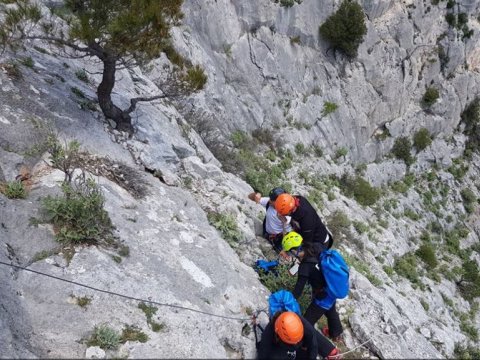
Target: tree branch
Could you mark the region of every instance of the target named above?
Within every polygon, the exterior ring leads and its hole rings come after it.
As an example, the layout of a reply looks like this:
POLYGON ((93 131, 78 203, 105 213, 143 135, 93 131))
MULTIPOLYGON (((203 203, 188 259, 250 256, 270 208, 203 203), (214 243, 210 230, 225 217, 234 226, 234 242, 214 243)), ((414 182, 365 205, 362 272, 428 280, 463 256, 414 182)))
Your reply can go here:
POLYGON ((130 101, 131 104, 129 108, 123 111, 123 113, 128 114, 129 114, 134 111, 138 102, 146 102, 153 101, 159 99, 166 98, 167 96, 167 94, 160 94, 162 95, 158 95, 150 97, 140 97, 132 98, 130 101))
POLYGON ((74 43, 61 38, 50 36, 46 36, 36 35, 34 36, 24 36, 24 39, 31 40, 42 40, 59 44, 70 48, 76 51, 81 52, 87 53, 93 56, 96 56, 102 59, 104 55, 102 52, 89 45, 86 47, 82 47, 75 44, 74 43))

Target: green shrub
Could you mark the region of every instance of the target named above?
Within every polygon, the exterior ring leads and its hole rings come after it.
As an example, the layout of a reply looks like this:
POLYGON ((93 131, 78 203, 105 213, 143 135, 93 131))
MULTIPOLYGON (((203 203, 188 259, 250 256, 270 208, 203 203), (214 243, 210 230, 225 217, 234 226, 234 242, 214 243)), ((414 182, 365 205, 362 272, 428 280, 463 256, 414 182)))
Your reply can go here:
POLYGON ((453 8, 456 2, 454 1, 456 0, 448 0, 447 3, 446 8, 449 9, 453 8))
POLYGON ((437 100, 439 97, 439 92, 436 88, 432 87, 428 87, 422 99, 423 104, 428 107, 432 106, 437 100))
POLYGON ((329 216, 327 221, 330 232, 331 231, 334 238, 339 239, 348 234, 350 230, 351 221, 345 213, 339 210, 337 210, 329 216))
POLYGON ((87 346, 98 346, 104 350, 113 349, 117 348, 120 343, 121 338, 119 334, 113 329, 105 325, 100 325, 102 326, 95 327, 93 333, 91 337, 87 342, 87 346))
POLYGON ((409 166, 413 164, 415 160, 414 159, 411 154, 411 150, 412 146, 411 141, 406 137, 403 136, 396 139, 393 147, 392 150, 393 155, 397 158, 404 161, 407 166, 409 166))
POLYGON ((448 13, 445 15, 445 19, 448 24, 452 27, 456 27, 457 23, 457 17, 452 13, 448 13))
POLYGON ((86 69, 80 69, 76 71, 75 74, 78 79, 86 83, 89 83, 89 79, 87 74, 85 70, 86 69))
POLYGON ((26 57, 19 60, 21 64, 22 64, 27 67, 32 68, 33 68, 35 63, 33 59, 30 57, 26 57))
POLYGON ((476 261, 468 259, 463 261, 461 271, 461 277, 456 283, 463 297, 467 300, 472 302, 475 298, 480 297, 480 270, 476 261))
POLYGON ((300 142, 295 144, 295 152, 300 155, 305 154, 306 152, 306 150, 304 144, 300 142))
POLYGON ((238 228, 236 220, 234 216, 230 214, 223 214, 215 212, 210 212, 206 215, 211 225, 215 227, 221 233, 223 237, 232 247, 237 246, 239 241, 240 241, 244 238, 238 228))
POLYGON ((420 215, 416 212, 413 210, 409 208, 406 208, 404 211, 404 215, 408 218, 412 220, 417 221, 421 219, 421 215, 420 215))
POLYGON ((235 147, 240 148, 244 148, 248 147, 251 143, 249 140, 248 134, 245 132, 240 130, 236 130, 231 134, 230 139, 235 147))
POLYGON ((120 340, 121 343, 124 343, 128 341, 137 341, 143 343, 147 342, 149 338, 148 337, 141 329, 135 326, 131 325, 125 325, 125 327, 123 328, 120 340))
POLYGON ((275 3, 279 3, 282 7, 291 7, 296 3, 300 4, 303 0, 274 0, 275 3))
POLYGON ((322 117, 324 117, 336 111, 338 107, 338 105, 332 102, 325 101, 322 112, 322 117))
POLYGON ((434 268, 436 267, 438 263, 433 246, 430 244, 422 244, 419 249, 414 253, 426 263, 430 268, 434 268))
POLYGON ((420 299, 420 302, 425 311, 428 311, 429 309, 429 305, 424 299, 420 299))
POLYGON ((367 232, 369 228, 368 225, 360 221, 353 221, 353 226, 358 233, 361 234, 365 233, 367 232))
POLYGON ((340 50, 350 57, 355 57, 357 53, 357 50, 362 41, 364 36, 367 32, 367 28, 365 22, 365 15, 361 6, 357 2, 344 0, 337 11, 326 20, 319 28, 320 35, 326 39, 331 45, 333 47, 340 50))
POLYGON ((464 202, 463 204, 465 209, 468 213, 472 213, 474 212, 477 201, 477 197, 476 196, 472 190, 468 188, 463 188, 460 193, 462 198, 464 202))
POLYGON ((338 149, 337 149, 335 153, 335 158, 338 159, 342 157, 345 157, 348 153, 348 149, 346 147, 342 147, 338 149))
POLYGON ((454 163, 446 170, 449 172, 453 175, 455 179, 459 181, 463 179, 464 175, 465 176, 469 169, 469 167, 468 163, 464 163, 460 161, 455 161, 454 159, 454 163))
POLYGON ((203 69, 199 65, 195 65, 187 69, 187 73, 183 76, 183 80, 185 83, 188 90, 194 91, 202 90, 207 82, 208 78, 203 69))
POLYGON ((470 340, 474 342, 477 342, 479 338, 477 328, 468 321, 464 320, 460 322, 460 330, 467 335, 470 340))
POLYGON ((476 359, 480 359, 480 348, 474 346, 468 345, 469 346, 464 346, 458 343, 455 343, 454 354, 455 358, 457 359, 472 360, 476 359))
POLYGON ((464 110, 461 115, 461 121, 465 126, 464 132, 468 139, 466 145, 466 151, 472 151, 478 152, 480 148, 480 97, 476 97, 464 110))
POLYGON ((49 196, 43 199, 43 204, 48 216, 47 221, 52 223, 56 231, 56 237, 57 241, 69 243, 98 243, 111 240, 112 224, 107 212, 104 209, 104 198, 100 190, 93 180, 89 179, 85 180, 77 179, 77 182, 73 185, 66 183, 62 184, 63 197, 53 197, 49 196))
POLYGON ((258 143, 264 144, 270 147, 271 148, 273 148, 274 141, 274 137, 272 133, 272 130, 268 128, 258 128, 254 130, 253 130, 251 136, 252 134, 252 138, 256 139, 258 143))
POLYGON ((71 92, 81 99, 86 99, 86 97, 83 91, 76 87, 71 87, 71 92))
POLYGON ((426 128, 422 128, 415 133, 413 139, 413 144, 418 151, 421 151, 428 147, 431 144, 432 140, 431 136, 429 132, 426 128))
POLYGON ((25 199, 27 196, 27 192, 25 187, 21 181, 12 181, 4 184, 0 185, 0 192, 4 194, 7 198, 12 199, 25 199))
MULTIPOLYGON (((279 290, 287 290, 292 291, 295 286, 297 278, 296 276, 291 276, 288 271, 292 264, 281 264, 276 267, 276 273, 271 271, 267 273, 261 270, 259 272, 259 278, 262 284, 273 293, 279 290)), ((298 301, 302 310, 302 313, 307 309, 311 302, 311 297, 309 293, 309 285, 304 290, 298 301)))
POLYGON ((363 178, 359 176, 353 177, 345 173, 340 180, 340 188, 345 195, 349 196, 353 196, 358 203, 364 206, 370 206, 375 204, 379 199, 381 195, 380 190, 376 188, 371 186, 369 182, 363 178))
POLYGON ((419 276, 416 267, 416 262, 417 264, 416 258, 413 253, 408 253, 400 257, 395 259, 394 265, 394 269, 397 274, 401 276, 406 278, 415 284, 420 282, 419 276))

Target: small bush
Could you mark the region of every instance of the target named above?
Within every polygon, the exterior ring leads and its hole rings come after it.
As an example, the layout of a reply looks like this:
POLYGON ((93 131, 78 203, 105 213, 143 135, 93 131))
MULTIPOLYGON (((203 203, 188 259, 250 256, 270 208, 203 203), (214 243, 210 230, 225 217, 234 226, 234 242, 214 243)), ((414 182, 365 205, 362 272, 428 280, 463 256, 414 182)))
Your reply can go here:
POLYGON ((87 296, 82 296, 84 297, 75 297, 75 298, 77 305, 83 308, 87 307, 91 302, 92 299, 91 298, 87 296))
POLYGON ((32 68, 34 67, 34 60, 30 57, 27 57, 20 59, 20 63, 27 67, 32 68))
POLYGON ((235 147, 238 148, 245 148, 249 146, 250 142, 248 135, 246 132, 240 130, 236 130, 231 134, 230 139, 235 147))
POLYGON ((428 311, 429 309, 429 305, 424 299, 420 299, 420 302, 425 311, 428 311))
POLYGON ((435 268, 438 264, 438 263, 433 246, 429 244, 424 244, 420 246, 420 247, 416 252, 415 254, 420 258, 431 268, 435 268))
POLYGON ((297 44, 301 44, 301 41, 300 36, 296 36, 294 37, 290 37, 290 44, 294 45, 297 44))
POLYGON ((355 57, 357 53, 357 50, 362 41, 364 36, 367 32, 367 28, 365 24, 365 16, 362 7, 357 3, 353 1, 348 1, 344 0, 337 11, 326 20, 319 28, 320 35, 326 39, 333 47, 340 50, 350 57, 355 57))
MULTIPOLYGON (((276 272, 271 271, 267 273, 261 270, 259 272, 259 278, 261 283, 268 289, 273 293, 279 290, 287 290, 292 291, 295 286, 297 278, 296 276, 291 276, 288 271, 291 265, 287 264, 282 264, 275 267, 276 272)), ((302 313, 307 309, 311 302, 311 297, 307 286, 298 300, 300 306, 302 310, 302 313)))
POLYGON ((100 190, 92 179, 84 180, 79 178, 75 185, 64 183, 62 185, 63 197, 53 197, 49 196, 42 200, 48 216, 48 221, 52 223, 56 231, 56 237, 57 241, 69 243, 99 243, 102 241, 109 241, 111 238, 112 224, 107 212, 104 209, 104 198, 100 190))
POLYGON ((401 257, 395 259, 394 268, 395 272, 399 275, 408 279, 413 283, 419 283, 420 281, 418 273, 416 267, 416 257, 412 253, 408 253, 401 257))
POLYGON ((236 220, 234 216, 229 214, 223 214, 215 212, 210 212, 206 215, 211 225, 215 227, 222 235, 225 240, 232 246, 237 246, 239 241, 240 241, 244 238, 238 228, 236 220))
POLYGON ((300 155, 302 155, 306 153, 306 150, 304 144, 299 142, 295 144, 295 152, 300 155))
POLYGON ((456 283, 463 297, 472 303, 475 298, 480 297, 480 270, 478 265, 475 260, 468 259, 463 261, 461 271, 461 277, 456 283))
POLYGON ((439 97, 439 92, 436 88, 432 87, 428 87, 422 99, 423 104, 428 107, 432 106, 437 100, 439 97))
POLYGON ((122 334, 120 340, 121 343, 124 343, 128 341, 137 341, 143 343, 147 342, 149 338, 148 337, 145 333, 141 331, 141 329, 135 326, 130 325, 126 325, 122 330, 122 334))
POLYGON ((412 220, 417 221, 421 219, 421 215, 420 215, 413 210, 408 208, 407 207, 404 211, 404 216, 412 220))
POLYGON ((332 102, 328 102, 328 101, 324 103, 324 104, 322 112, 322 116, 324 117, 336 111, 338 107, 338 105, 332 102))
POLYGON ((342 157, 345 157, 348 153, 348 149, 344 147, 340 147, 342 148, 337 149, 335 153, 335 158, 338 159, 342 157))
POLYGON ((0 186, 0 192, 4 194, 7 198, 12 199, 25 199, 27 196, 27 192, 22 182, 20 181, 13 181, 11 182, 7 182, 7 183, 0 186))
POLYGON ((426 128, 422 128, 415 133, 413 139, 413 144, 418 151, 421 151, 428 147, 432 142, 432 140, 431 136, 429 132, 426 128))
POLYGON ((343 212, 338 209, 328 217, 328 226, 330 231, 331 231, 334 238, 339 239, 345 235, 349 234, 351 222, 347 215, 343 212))
POLYGON ((392 150, 393 155, 397 158, 404 161, 407 166, 409 166, 413 164, 414 163, 414 159, 411 154, 411 150, 412 146, 411 142, 408 138, 403 136, 396 139, 393 147, 392 150))
POLYGON ((457 25, 457 19, 454 13, 448 13, 445 15, 445 19, 449 26, 454 27, 457 25))
POLYGON ((473 151, 478 152, 480 148, 480 97, 476 97, 464 110, 461 115, 461 121, 465 126, 464 132, 468 137, 466 145, 466 151, 473 151))
POLYGON ((75 74, 78 79, 86 83, 89 83, 89 79, 87 74, 85 70, 86 69, 80 69, 76 71, 75 74))
POLYGON ((197 91, 203 89, 207 82, 208 78, 203 69, 198 65, 189 68, 183 78, 187 88, 192 91, 197 91))
POLYGON ((456 359, 462 359, 469 360, 480 359, 480 348, 474 346, 468 345, 469 346, 464 346, 456 342, 454 350, 454 354, 456 359))
POLYGON ((279 3, 282 7, 291 7, 296 3, 300 4, 303 0, 274 0, 275 3, 279 3))
POLYGON ((366 224, 362 222, 358 221, 353 221, 353 225, 356 231, 360 234, 362 234, 368 231, 369 230, 369 226, 366 224))
POLYGON ((86 97, 82 90, 81 90, 76 87, 71 87, 71 92, 77 96, 78 97, 82 99, 86 99, 86 97))
POLYGON ((104 350, 113 349, 117 348, 120 343, 121 338, 119 334, 113 329, 105 325, 98 326, 100 327, 95 327, 92 336, 87 343, 88 346, 98 346, 104 350))
POLYGON ((456 0, 448 0, 447 3, 446 8, 449 9, 453 8, 456 2, 454 1, 456 0))
POLYGON ((359 176, 352 177, 345 173, 340 180, 340 188, 345 195, 354 197, 356 201, 362 205, 366 206, 370 206, 375 204, 379 199, 382 193, 376 188, 371 186, 369 182, 363 178, 359 176))
POLYGON ((469 213, 473 213, 475 209, 475 206, 477 202, 477 198, 473 191, 472 190, 468 188, 463 188, 460 193, 462 198, 464 202, 464 207, 468 214, 469 213))

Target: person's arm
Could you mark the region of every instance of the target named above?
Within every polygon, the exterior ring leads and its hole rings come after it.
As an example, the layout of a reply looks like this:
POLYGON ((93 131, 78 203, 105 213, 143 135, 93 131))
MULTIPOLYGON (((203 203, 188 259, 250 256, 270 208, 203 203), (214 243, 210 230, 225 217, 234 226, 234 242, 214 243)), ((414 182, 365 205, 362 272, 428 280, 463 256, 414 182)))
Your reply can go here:
POLYGON ((306 348, 308 359, 316 359, 318 354, 318 346, 317 342, 316 331, 312 325, 306 320, 302 317, 302 323, 304 327, 303 347, 306 348))
POLYGON ((257 359, 268 359, 272 356, 270 356, 273 338, 273 327, 272 323, 267 324, 267 325, 262 333, 261 339, 257 345, 257 359))
POLYGON ((257 192, 252 192, 254 193, 250 193, 248 196, 249 199, 256 202, 257 203, 259 203, 261 198, 261 193, 257 192))

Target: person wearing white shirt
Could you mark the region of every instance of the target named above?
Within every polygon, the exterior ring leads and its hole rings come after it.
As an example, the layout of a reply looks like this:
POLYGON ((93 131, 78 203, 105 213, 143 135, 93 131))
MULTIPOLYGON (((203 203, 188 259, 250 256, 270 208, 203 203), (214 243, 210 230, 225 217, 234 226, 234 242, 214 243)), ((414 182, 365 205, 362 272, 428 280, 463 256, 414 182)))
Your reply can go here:
POLYGON ((281 252, 282 248, 281 244, 283 236, 292 230, 290 223, 290 216, 280 216, 275 209, 274 202, 279 195, 286 192, 283 188, 278 187, 271 190, 268 197, 262 197, 260 192, 251 193, 248 197, 249 199, 258 203, 266 208, 266 216, 263 225, 263 235, 272 245, 277 252, 281 252))

